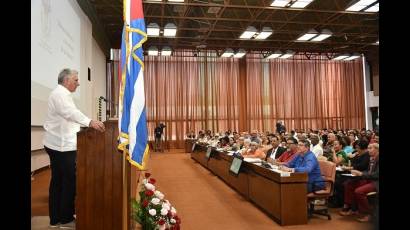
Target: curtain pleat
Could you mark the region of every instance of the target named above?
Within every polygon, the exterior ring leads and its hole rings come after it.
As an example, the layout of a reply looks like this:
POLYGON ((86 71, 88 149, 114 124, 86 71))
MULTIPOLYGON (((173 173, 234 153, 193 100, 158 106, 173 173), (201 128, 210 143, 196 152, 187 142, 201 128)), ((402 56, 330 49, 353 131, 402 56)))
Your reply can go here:
POLYGON ((169 57, 159 57, 146 56, 144 74, 147 118, 150 140, 152 140, 155 127, 161 122, 167 126, 164 131, 167 148, 183 148, 185 134, 191 130, 197 132, 202 129, 209 129, 214 132, 259 130, 260 131, 274 131, 277 120, 283 120, 288 130, 294 129, 347 128, 361 128, 365 126, 362 60, 346 61, 330 61, 323 57, 319 57, 314 60, 308 60, 302 56, 297 56, 293 59, 273 59, 269 60, 258 58, 257 54, 248 54, 244 60, 229 58, 218 58, 215 53, 208 51, 200 52, 196 58, 191 50, 183 50, 169 57))

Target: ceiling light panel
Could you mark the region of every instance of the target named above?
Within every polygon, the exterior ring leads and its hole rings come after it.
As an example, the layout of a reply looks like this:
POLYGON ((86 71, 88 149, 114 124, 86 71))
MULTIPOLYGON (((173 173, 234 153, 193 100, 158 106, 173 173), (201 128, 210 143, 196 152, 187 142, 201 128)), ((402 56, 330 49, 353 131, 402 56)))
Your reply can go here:
POLYGON ((347 8, 346 11, 360 11, 370 5, 377 1, 378 0, 361 0, 347 8))
POLYGON ((284 7, 291 1, 289 0, 274 0, 271 4, 271 6, 278 7, 284 7))
POLYGON ((312 2, 314 0, 299 0, 297 1, 290 6, 292 8, 304 8, 312 2))

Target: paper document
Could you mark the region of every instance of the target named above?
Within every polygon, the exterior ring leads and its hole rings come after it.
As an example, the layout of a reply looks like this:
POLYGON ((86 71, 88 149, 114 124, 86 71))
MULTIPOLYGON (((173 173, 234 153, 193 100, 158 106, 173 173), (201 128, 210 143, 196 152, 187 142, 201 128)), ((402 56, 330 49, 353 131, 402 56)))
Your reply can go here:
POLYGON ((269 169, 272 171, 279 173, 281 177, 289 177, 290 176, 290 172, 285 172, 278 169, 269 169))
POLYGON ((355 177, 355 175, 351 174, 340 174, 344 176, 355 177))
POLYGON ((251 163, 260 163, 262 160, 258 158, 246 158, 245 156, 244 161, 251 163))
POLYGON ((336 166, 336 171, 345 171, 341 168, 343 167, 338 166, 337 168, 336 166))
POLYGON ((280 168, 276 165, 274 165, 270 163, 268 163, 273 169, 277 169, 280 168))

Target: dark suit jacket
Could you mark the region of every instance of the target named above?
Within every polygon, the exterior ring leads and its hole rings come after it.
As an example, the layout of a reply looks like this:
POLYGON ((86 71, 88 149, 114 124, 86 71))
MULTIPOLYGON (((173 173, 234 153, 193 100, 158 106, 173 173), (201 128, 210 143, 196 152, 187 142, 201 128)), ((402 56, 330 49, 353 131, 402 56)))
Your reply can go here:
MULTIPOLYGON (((278 149, 275 156, 275 159, 279 158, 284 152, 286 152, 287 149, 283 147, 278 147, 278 149)), ((268 150, 267 153, 265 160, 267 160, 270 156, 272 154, 273 148, 272 148, 268 150)))

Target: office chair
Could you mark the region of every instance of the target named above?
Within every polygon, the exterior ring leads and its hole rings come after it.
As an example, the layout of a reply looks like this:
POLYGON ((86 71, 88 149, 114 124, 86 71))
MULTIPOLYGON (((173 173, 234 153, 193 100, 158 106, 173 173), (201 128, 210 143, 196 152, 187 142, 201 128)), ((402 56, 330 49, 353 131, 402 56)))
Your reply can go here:
POLYGON ((322 215, 328 217, 328 220, 331 220, 331 216, 328 210, 328 198, 333 195, 334 186, 336 171, 336 164, 332 162, 328 161, 324 161, 320 160, 319 163, 320 168, 322 177, 325 184, 325 189, 315 191, 307 194, 308 204, 308 217, 310 218, 314 214, 322 215), (320 200, 325 200, 324 204, 317 204, 317 201, 322 201, 320 200))

